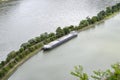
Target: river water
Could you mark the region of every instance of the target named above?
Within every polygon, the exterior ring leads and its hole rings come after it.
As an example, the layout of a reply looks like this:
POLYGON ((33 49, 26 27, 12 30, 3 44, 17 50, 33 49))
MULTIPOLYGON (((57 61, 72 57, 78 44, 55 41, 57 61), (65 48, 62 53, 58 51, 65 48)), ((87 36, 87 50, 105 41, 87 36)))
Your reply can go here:
MULTIPOLYGON (((85 71, 89 73, 87 74, 92 74, 92 70, 102 69, 103 70, 110 67, 111 64, 120 61, 119 55, 120 49, 119 51, 120 45, 120 36, 119 38, 120 30, 120 26, 119 28, 120 22, 119 23, 120 19, 119 20, 120 15, 118 15, 113 18, 108 20, 103 23, 96 26, 95 27, 82 32, 78 35, 78 37, 48 52, 40 52, 25 63, 8 79, 11 80, 75 80, 75 78, 74 77, 70 75, 70 71, 73 70, 74 65, 83 65, 85 71)), ((2 5, 0 9, 0 60, 4 60, 6 56, 10 51, 18 49, 21 43, 26 42, 27 40, 37 36, 41 33, 46 32, 50 32, 55 31, 55 29, 59 26, 63 27, 66 26, 73 24, 74 25, 78 25, 80 20, 84 19, 88 16, 92 16, 94 15, 101 10, 105 9, 106 6, 109 6, 114 4, 120 0, 111 0, 113 1, 107 0, 22 0, 20 1, 16 1, 6 4, 2 5)))

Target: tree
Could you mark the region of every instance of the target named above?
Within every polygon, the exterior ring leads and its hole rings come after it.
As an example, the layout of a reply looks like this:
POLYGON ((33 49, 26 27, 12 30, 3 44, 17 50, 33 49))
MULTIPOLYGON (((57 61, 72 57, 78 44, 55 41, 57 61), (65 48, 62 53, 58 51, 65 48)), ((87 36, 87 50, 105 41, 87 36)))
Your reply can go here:
POLYGON ((4 66, 6 64, 5 61, 1 61, 1 66, 4 66))
POLYGON ((57 38, 59 38, 65 35, 64 31, 60 28, 62 27, 58 27, 56 30, 56 34, 57 38))
POLYGON ((41 41, 42 41, 48 38, 48 33, 46 32, 40 35, 41 41))
POLYGON ((36 49, 34 48, 36 47, 32 46, 28 48, 30 52, 32 52, 36 49))
POLYGON ((108 17, 111 13, 112 15, 112 11, 111 7, 107 7, 106 10, 106 14, 108 17))
POLYGON ((113 7, 112 5, 112 11, 113 13, 118 11, 119 10, 117 6, 118 5, 114 5, 113 7))
POLYGON ((87 20, 84 20, 80 21, 79 27, 80 25, 82 28, 89 25, 89 22, 87 20))
POLYGON ((79 26, 75 26, 75 30, 79 30, 79 26))
POLYGON ((27 49, 24 51, 25 55, 28 55, 30 53, 29 49, 27 49))
POLYGON ((10 63, 9 62, 8 67, 13 68, 14 66, 14 64, 13 63, 10 63))
POLYGON ((0 66, 1 69, 3 67, 1 63, 0 66))
POLYGON ((24 56, 21 54, 17 56, 20 58, 20 61, 24 56))
POLYGON ((23 45, 24 47, 20 47, 19 52, 16 53, 18 54, 24 51, 26 49, 24 48, 26 46, 27 49, 28 45, 26 44, 23 45))
POLYGON ((89 24, 92 24, 93 23, 90 17, 89 16, 86 18, 89 24))
POLYGON ((9 67, 7 66, 2 69, 5 73, 5 74, 9 71, 9 67))
POLYGON ((100 11, 97 15, 98 19, 101 20, 105 18, 106 14, 104 10, 100 11))
POLYGON ((28 42, 25 43, 23 43, 20 47, 24 48, 25 49, 26 49, 32 45, 28 42))
POLYGON ((70 31, 68 27, 64 27, 63 30, 65 34, 71 33, 70 32, 70 31))
POLYGON ((118 3, 116 4, 118 9, 120 10, 120 3, 118 3))
POLYGON ((28 40, 28 44, 29 42, 32 46, 33 45, 37 43, 36 39, 32 39, 28 40))
POLYGON ((1 78, 5 75, 5 71, 2 69, 0 72, 0 78, 1 78))
POLYGON ((55 33, 50 32, 52 33, 49 34, 49 38, 55 36, 56 36, 55 33))
POLYGON ((97 16, 93 16, 91 20, 92 22, 93 23, 94 23, 98 21, 98 17, 97 16))
POLYGON ((36 37, 35 39, 37 43, 40 42, 41 42, 41 38, 40 37, 36 37))
POLYGON ((40 48, 44 45, 43 42, 41 42, 36 45, 40 48))
POLYGON ((19 62, 20 61, 20 57, 18 55, 15 59, 16 62, 19 62))
POLYGON ((68 26, 70 32, 74 30, 75 29, 73 25, 69 25, 71 26, 68 26))
POLYGON ((7 56, 6 61, 8 62, 15 57, 16 57, 16 52, 15 51, 11 51, 7 56))

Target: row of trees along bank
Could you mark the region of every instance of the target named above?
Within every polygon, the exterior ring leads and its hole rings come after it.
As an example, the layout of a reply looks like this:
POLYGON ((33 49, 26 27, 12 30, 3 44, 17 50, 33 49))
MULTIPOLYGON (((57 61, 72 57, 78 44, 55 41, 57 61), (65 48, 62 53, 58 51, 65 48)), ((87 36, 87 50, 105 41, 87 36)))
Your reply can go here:
POLYGON ((0 3, 4 3, 12 1, 16 1, 14 0, 0 0, 0 3))
POLYGON ((6 76, 6 74, 8 74, 10 70, 14 68, 15 66, 16 65, 22 60, 38 49, 42 48, 43 46, 44 45, 61 37, 68 34, 72 31, 77 30, 77 31, 82 29, 90 25, 95 24, 95 23, 105 19, 106 18, 114 14, 115 13, 120 11, 120 3, 117 3, 117 4, 110 7, 107 7, 106 10, 103 10, 98 13, 97 16, 94 16, 90 18, 91 17, 88 17, 84 20, 80 21, 80 24, 77 26, 73 26, 73 25, 62 28, 60 27, 57 28, 55 33, 51 32, 51 33, 44 32, 46 33, 44 33, 39 36, 32 39, 28 40, 28 42, 24 43, 21 45, 19 50, 17 51, 13 51, 9 53, 5 61, 1 61, 0 66, 0 80, 6 76))

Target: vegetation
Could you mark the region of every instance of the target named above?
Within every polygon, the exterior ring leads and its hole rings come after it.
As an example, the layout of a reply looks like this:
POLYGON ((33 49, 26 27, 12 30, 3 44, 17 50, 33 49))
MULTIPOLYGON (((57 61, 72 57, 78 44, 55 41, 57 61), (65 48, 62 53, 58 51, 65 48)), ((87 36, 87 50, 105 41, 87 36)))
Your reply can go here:
MULTIPOLYGON (((115 13, 120 11, 120 3, 117 3, 116 5, 109 7, 106 8, 106 10, 103 10, 98 13, 97 16, 93 16, 92 18, 88 17, 84 20, 80 21, 79 25, 77 26, 75 26, 71 25, 63 28, 59 27, 57 28, 55 33, 51 32, 53 33, 48 33, 46 32, 37 37, 36 37, 32 39, 28 40, 28 42, 24 43, 21 45, 19 50, 17 51, 13 51, 9 53, 5 61, 1 61, 0 66, 0 80, 2 80, 11 69, 15 69, 14 68, 17 64, 21 62, 21 60, 25 60, 23 59, 25 58, 38 49, 40 49, 44 46, 42 45, 48 44, 48 43, 57 39, 63 36, 68 34, 72 31, 76 30, 78 31, 84 28, 89 26, 90 25, 95 24, 97 22, 101 21, 114 14, 115 13)), ((87 75, 84 73, 81 74, 81 72, 76 72, 80 74, 78 75, 75 73, 71 73, 77 76, 79 76, 79 78, 83 80, 83 79, 86 80, 88 79, 87 75)), ((82 71, 82 68, 79 70, 82 71)), ((79 67, 80 68, 75 68, 77 69, 81 68, 79 67)))
POLYGON ((74 69, 75 69, 73 73, 72 71, 71 74, 79 78, 79 80, 88 80, 88 75, 87 74, 83 72, 83 67, 79 65, 80 66, 75 66, 74 69))
MULTIPOLYGON (((99 71, 93 71, 94 75, 91 76, 92 80, 120 80, 120 63, 117 63, 111 66, 113 70, 112 72, 110 69, 109 69, 105 71, 97 70, 99 71)), ((89 80, 90 79, 87 74, 83 72, 83 70, 82 66, 75 66, 75 70, 72 72, 71 73, 72 75, 79 78, 79 80, 89 80)))
POLYGON ((0 3, 11 1, 13 0, 0 0, 0 3))

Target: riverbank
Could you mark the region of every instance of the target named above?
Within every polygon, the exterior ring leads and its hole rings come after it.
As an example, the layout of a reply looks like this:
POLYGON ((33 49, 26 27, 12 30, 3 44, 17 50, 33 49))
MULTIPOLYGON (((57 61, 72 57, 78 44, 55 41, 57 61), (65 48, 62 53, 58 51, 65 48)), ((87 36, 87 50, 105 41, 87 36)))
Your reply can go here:
POLYGON ((42 48, 40 48, 34 51, 35 52, 29 53, 31 54, 27 56, 19 62, 6 74, 1 80, 7 80, 18 68, 19 67, 28 60, 39 52, 40 52, 42 48))
POLYGON ((0 74, 3 75, 1 79, 0 77, 1 80, 5 80, 9 78, 16 70, 19 66, 20 66, 26 61, 34 55, 38 53, 40 51, 41 51, 42 46, 49 43, 50 42, 51 42, 65 35, 70 33, 70 32, 75 30, 79 32, 80 32, 95 26, 96 25, 101 23, 110 18, 111 18, 117 14, 118 14, 119 10, 115 12, 112 11, 111 13, 110 11, 110 15, 106 15, 108 14, 104 12, 106 11, 103 11, 99 12, 97 16, 91 18, 87 18, 87 20, 82 20, 79 25, 80 26, 73 27, 75 26, 72 26, 66 27, 62 29, 59 27, 57 28, 56 33, 57 34, 52 33, 50 34, 44 33, 46 34, 42 35, 41 36, 34 39, 29 40, 27 43, 22 44, 19 50, 11 53, 12 54, 8 55, 7 59, 1 63, 2 67, 0 71, 1 72, 0 74), (39 44, 40 45, 36 45, 41 42, 43 42, 43 45, 39 44))
POLYGON ((0 0, 0 4, 5 3, 11 2, 12 1, 16 1, 14 0, 0 0))
POLYGON ((12 0, 2 1, 0 0, 0 9, 3 9, 1 8, 12 6, 14 3, 15 5, 18 4, 20 0, 12 0))
POLYGON ((120 13, 120 12, 117 12, 113 14, 105 18, 105 19, 95 23, 85 27, 77 31, 79 32, 79 33, 88 29, 95 27, 95 26, 103 23, 107 20, 108 20, 113 17, 120 13))
POLYGON ((0 0, 0 3, 5 2, 16 1, 14 0, 0 0))
MULTIPOLYGON (((35 55, 40 51, 41 51, 41 48, 37 50, 31 53, 29 53, 31 54, 26 57, 21 61, 12 69, 10 70, 2 80, 7 80, 18 68, 19 67, 28 60, 35 55)), ((86 30, 91 28, 95 26, 96 25, 103 23, 104 21, 109 19, 118 14, 118 13, 119 12, 115 13, 112 15, 101 21, 97 22, 96 23, 85 27, 86 28, 81 29, 78 31, 79 33, 86 30)))

